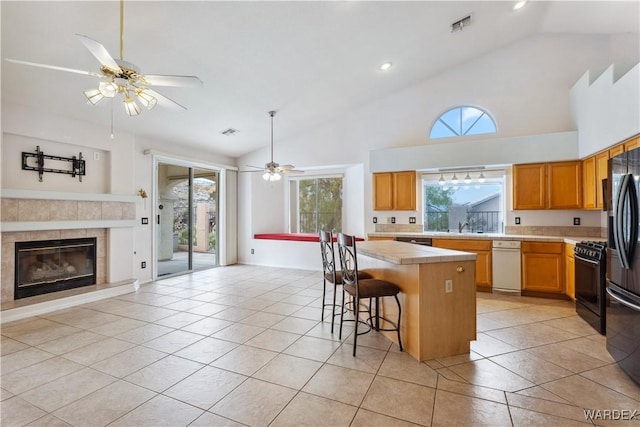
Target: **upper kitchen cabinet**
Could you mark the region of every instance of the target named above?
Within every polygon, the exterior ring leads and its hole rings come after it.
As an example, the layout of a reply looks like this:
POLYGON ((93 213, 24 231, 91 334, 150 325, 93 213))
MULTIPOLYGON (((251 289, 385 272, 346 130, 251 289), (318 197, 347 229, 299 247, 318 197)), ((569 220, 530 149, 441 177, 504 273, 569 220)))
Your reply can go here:
POLYGON ((596 168, 597 170, 596 156, 591 156, 582 160, 583 192, 583 209, 597 209, 596 181, 597 177, 596 168))
POLYGON ((547 163, 548 173, 548 209, 582 209, 582 169, 580 161, 571 161, 567 162, 547 163))
POLYGON ((515 210, 562 209, 582 209, 582 163, 578 161, 513 165, 513 201, 515 210))
POLYGON ((523 165, 513 165, 513 201, 515 210, 525 210, 546 209, 546 164, 523 164, 523 165))
POLYGON ((602 209, 604 205, 604 198, 603 191, 602 180, 607 178, 608 172, 608 164, 609 156, 607 151, 595 155, 596 171, 596 189, 595 187, 596 195, 596 208, 602 209))
POLYGON ((373 174, 373 200, 374 210, 399 210, 416 211, 416 198, 417 176, 415 171, 404 171, 402 172, 386 172, 373 174))
POLYGON ((640 136, 636 136, 636 137, 630 139, 624 142, 624 149, 625 151, 629 151, 634 149, 640 147, 640 136))

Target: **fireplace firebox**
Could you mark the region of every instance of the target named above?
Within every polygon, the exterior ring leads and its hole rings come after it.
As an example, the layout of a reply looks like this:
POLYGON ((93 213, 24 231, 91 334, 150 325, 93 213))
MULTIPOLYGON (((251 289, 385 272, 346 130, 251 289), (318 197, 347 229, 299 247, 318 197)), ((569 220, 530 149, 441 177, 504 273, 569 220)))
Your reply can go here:
POLYGON ((17 299, 96 284, 96 238, 77 238, 72 239, 20 242, 15 242, 15 299, 17 299))

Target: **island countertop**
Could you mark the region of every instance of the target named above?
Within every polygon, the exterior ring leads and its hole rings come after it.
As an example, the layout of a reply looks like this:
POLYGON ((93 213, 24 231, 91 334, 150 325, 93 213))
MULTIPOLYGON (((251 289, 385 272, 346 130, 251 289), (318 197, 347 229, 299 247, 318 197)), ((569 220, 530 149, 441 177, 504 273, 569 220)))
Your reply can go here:
POLYGON ((398 265, 415 264, 435 263, 459 261, 476 261, 476 253, 471 253, 420 245, 390 240, 380 240, 378 241, 366 241, 357 243, 357 253, 363 255, 383 261, 398 265))

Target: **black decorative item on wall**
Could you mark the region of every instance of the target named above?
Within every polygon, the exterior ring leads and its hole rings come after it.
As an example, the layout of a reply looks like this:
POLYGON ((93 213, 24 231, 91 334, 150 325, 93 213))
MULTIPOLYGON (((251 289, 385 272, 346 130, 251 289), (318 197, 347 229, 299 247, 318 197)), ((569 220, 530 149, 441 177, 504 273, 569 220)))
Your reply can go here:
POLYGON ((70 157, 66 157, 46 155, 41 151, 39 146, 36 146, 36 153, 22 152, 22 170, 31 170, 39 172, 39 182, 43 181, 42 177, 44 172, 48 172, 66 174, 71 175, 74 179, 77 175, 81 183, 82 181, 82 176, 86 175, 85 163, 81 151, 78 157, 74 156, 70 157), (45 159, 67 162, 71 163, 71 170, 67 170, 44 167, 45 159), (36 165, 34 166, 28 164, 30 158, 36 158, 36 165))

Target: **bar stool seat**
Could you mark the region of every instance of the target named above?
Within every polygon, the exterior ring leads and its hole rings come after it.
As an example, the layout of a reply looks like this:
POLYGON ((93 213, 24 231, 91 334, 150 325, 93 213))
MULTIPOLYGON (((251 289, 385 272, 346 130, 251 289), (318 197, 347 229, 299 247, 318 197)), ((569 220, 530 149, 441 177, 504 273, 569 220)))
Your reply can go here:
POLYGON ((345 292, 349 294, 353 299, 354 325, 355 323, 353 350, 353 354, 355 358, 357 345, 357 337, 374 329, 378 331, 397 331, 399 350, 403 351, 400 331, 401 313, 401 306, 398 296, 400 289, 396 284, 385 280, 373 278, 363 279, 359 277, 358 270, 355 236, 339 233, 337 238, 343 282, 342 310, 340 320, 340 326, 339 337, 341 338, 344 319, 344 313, 346 309, 345 300, 345 292), (398 320, 394 322, 380 315, 380 309, 379 302, 380 298, 394 296, 398 307, 398 320), (367 312, 369 316, 366 322, 370 329, 364 332, 358 332, 358 326, 362 321, 358 319, 361 312, 367 312), (360 310, 360 303, 363 298, 370 300, 367 310, 360 310), (387 328, 380 328, 380 319, 388 323, 393 327, 387 328), (375 315, 372 314, 371 300, 375 300, 375 315))

